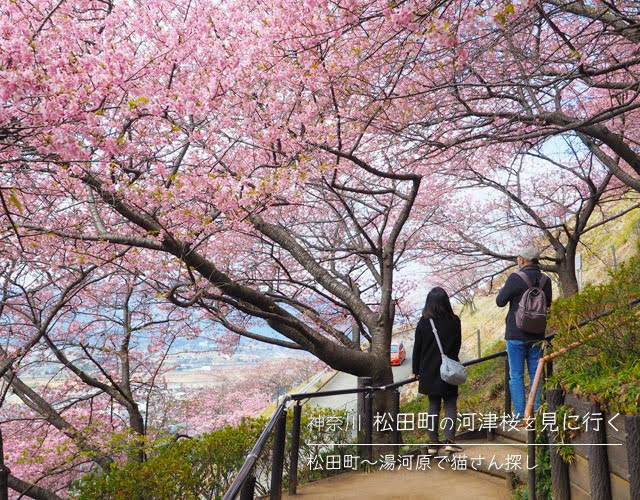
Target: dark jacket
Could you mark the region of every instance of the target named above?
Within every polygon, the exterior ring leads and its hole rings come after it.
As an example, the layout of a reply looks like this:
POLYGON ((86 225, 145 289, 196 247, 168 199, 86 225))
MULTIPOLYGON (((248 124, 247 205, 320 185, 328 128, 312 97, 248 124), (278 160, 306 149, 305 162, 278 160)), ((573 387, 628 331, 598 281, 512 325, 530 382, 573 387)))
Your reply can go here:
MULTIPOLYGON (((515 314, 520 300, 527 287, 523 279, 514 272, 508 278, 505 284, 499 292, 495 302, 499 307, 503 307, 509 302, 509 309, 506 318, 505 339, 510 340, 539 340, 541 336, 524 332, 516 326, 515 318, 515 314)), ((519 269, 526 274, 534 285, 538 284, 542 274, 538 266, 534 265, 528 265, 519 269)), ((551 306, 552 298, 552 289, 551 280, 547 279, 543 289, 546 299, 547 307, 551 306)))
MULTIPOLYGON (((419 375, 419 393, 435 396, 441 396, 451 394, 458 394, 458 386, 451 385, 443 381, 440 376, 441 355, 431 327, 430 321, 421 316, 416 328, 413 352, 412 367, 414 373, 419 375)), ((461 345, 461 323, 459 318, 455 315, 449 318, 434 320, 444 352, 449 357, 459 361, 458 357, 461 345)))

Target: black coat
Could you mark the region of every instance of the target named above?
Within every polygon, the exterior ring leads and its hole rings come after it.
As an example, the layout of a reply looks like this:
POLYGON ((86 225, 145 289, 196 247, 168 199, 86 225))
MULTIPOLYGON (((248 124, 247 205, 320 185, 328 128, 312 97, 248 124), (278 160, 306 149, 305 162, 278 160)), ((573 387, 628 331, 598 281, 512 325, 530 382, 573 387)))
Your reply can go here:
MULTIPOLYGON (((509 308, 506 318, 505 339, 510 340, 540 340, 542 336, 525 332, 519 329, 516 324, 515 317, 515 313, 517 309, 521 298, 527 288, 526 284, 518 274, 512 273, 507 280, 496 298, 496 304, 500 307, 504 307, 508 302, 509 308)), ((541 278, 542 274, 538 266, 534 265, 526 265, 519 270, 524 272, 533 284, 537 284, 541 278)), ((545 295, 547 307, 551 306, 552 298, 552 288, 551 279, 547 279, 543 289, 545 295)))
MULTIPOLYGON (((452 385, 445 382, 440 378, 441 355, 429 320, 421 317, 416 328, 413 352, 412 368, 414 373, 419 375, 419 393, 434 396, 440 396, 454 394, 458 395, 458 386, 452 385)), ((455 315, 449 318, 434 320, 444 352, 449 357, 458 361, 461 344, 461 323, 459 317, 455 315)))

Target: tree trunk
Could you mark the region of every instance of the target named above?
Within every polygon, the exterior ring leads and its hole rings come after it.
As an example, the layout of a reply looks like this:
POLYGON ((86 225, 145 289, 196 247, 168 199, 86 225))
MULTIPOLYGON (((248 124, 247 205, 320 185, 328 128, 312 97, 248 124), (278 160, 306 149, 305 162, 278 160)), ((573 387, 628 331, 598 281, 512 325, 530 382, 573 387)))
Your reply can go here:
POLYGON ((136 434, 134 445, 136 451, 134 457, 135 461, 141 463, 146 461, 145 444, 145 429, 144 420, 135 402, 132 407, 128 408, 130 419, 130 427, 136 434))
POLYGON ((8 500, 8 478, 10 471, 6 466, 4 460, 4 451, 3 446, 2 431, 0 427, 0 500, 8 500))
MULTIPOLYGON (((392 433, 391 429, 396 425, 396 415, 393 415, 393 392, 388 390, 376 391, 373 395, 373 417, 374 421, 373 436, 373 443, 378 445, 373 447, 373 461, 377 460, 381 457, 391 452, 391 446, 387 446, 392 443, 392 433)), ((387 360, 386 364, 377 368, 372 375, 373 386, 381 386, 388 385, 393 383, 393 375, 389 360, 387 360)))
POLYGON ((359 346, 361 346, 361 340, 360 327, 358 323, 354 320, 352 320, 352 339, 355 344, 359 346))
POLYGON ((561 291, 564 298, 570 297, 579 292, 576 274, 575 263, 575 255, 567 255, 564 260, 558 263, 557 268, 557 274, 560 281, 561 291))

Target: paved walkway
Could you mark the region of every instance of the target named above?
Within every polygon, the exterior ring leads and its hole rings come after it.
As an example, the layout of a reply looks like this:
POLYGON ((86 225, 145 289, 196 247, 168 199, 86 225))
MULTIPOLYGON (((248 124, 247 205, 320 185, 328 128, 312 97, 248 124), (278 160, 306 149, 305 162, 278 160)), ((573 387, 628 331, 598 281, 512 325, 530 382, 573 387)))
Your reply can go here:
POLYGON ((298 488, 298 494, 291 497, 283 493, 283 498, 309 500, 394 500, 440 500, 444 498, 448 500, 464 499, 485 500, 508 500, 510 496, 505 480, 470 470, 464 471, 432 469, 424 471, 409 470, 395 471, 377 471, 369 473, 351 472, 311 483, 298 488))
POLYGON ((290 497, 283 493, 283 498, 291 500, 393 500, 442 500, 472 499, 483 500, 507 500, 511 498, 510 488, 514 474, 526 482, 526 447, 523 442, 526 438, 526 433, 522 428, 508 430, 496 429, 496 436, 490 441, 484 440, 461 440, 460 445, 464 448, 460 455, 468 457, 478 457, 477 470, 454 470, 449 467, 444 468, 434 467, 425 470, 405 469, 395 471, 349 472, 325 479, 306 484, 298 488, 298 495, 290 497), (513 467, 509 469, 503 467, 509 462, 513 467), (504 466, 496 469, 496 464, 504 466))
MULTIPOLYGON (((412 330, 408 332, 399 334, 393 337, 393 342, 403 342, 406 350, 406 359, 401 365, 392 367, 393 379, 396 382, 410 378, 412 370, 413 332, 412 330)), ((357 394, 344 394, 311 399, 309 404, 330 408, 345 410, 349 412, 354 412, 356 408, 357 394)), ((357 377, 343 372, 338 372, 323 386, 317 390, 324 391, 352 389, 357 387, 357 377)), ((400 391, 416 390, 418 384, 410 384, 402 387, 400 391)))

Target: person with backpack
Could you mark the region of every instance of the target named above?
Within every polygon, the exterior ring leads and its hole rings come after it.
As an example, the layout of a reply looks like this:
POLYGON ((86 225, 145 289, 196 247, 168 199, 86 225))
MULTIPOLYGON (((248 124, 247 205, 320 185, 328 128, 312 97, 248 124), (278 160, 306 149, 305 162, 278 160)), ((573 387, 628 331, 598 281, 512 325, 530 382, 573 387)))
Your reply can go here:
MULTIPOLYGON (((506 319, 505 337, 509 368, 509 386, 514 409, 513 418, 523 419, 526 401, 524 383, 524 366, 526 361, 531 384, 534 378, 538 363, 543 353, 543 341, 546 329, 546 316, 552 301, 552 287, 550 278, 541 272, 539 265, 540 252, 536 248, 529 246, 520 249, 517 258, 518 272, 510 274, 497 296, 496 303, 500 308, 510 304, 506 319)), ((538 410, 540 403, 540 387, 535 394, 534 410, 538 410)))
POLYGON ((442 287, 434 287, 428 293, 421 317, 416 327, 412 361, 413 376, 419 380, 418 392, 427 395, 429 399, 427 429, 429 438, 427 454, 435 455, 443 444, 445 453, 454 453, 463 450, 455 441, 457 409, 458 386, 444 381, 441 376, 441 366, 444 355, 457 362, 461 345, 461 323, 459 317, 454 313, 447 292, 442 287), (438 437, 440 422, 439 415, 443 403, 445 420, 441 423, 444 430, 445 443, 441 443, 438 437))

